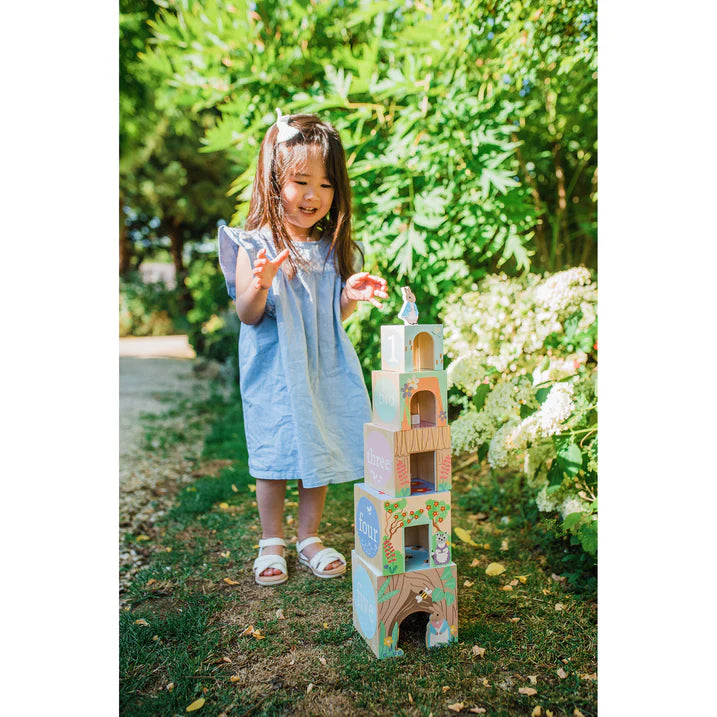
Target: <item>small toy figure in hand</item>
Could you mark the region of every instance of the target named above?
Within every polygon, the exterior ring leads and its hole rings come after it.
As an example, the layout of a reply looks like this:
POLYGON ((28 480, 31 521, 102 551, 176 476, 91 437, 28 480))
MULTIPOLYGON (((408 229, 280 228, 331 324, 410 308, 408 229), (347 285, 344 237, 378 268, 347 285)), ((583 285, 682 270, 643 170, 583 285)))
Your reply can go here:
POLYGON ((413 325, 417 324, 419 313, 416 304, 416 299, 409 286, 406 286, 401 288, 402 295, 404 302, 402 307, 397 316, 403 321, 405 325, 413 325))

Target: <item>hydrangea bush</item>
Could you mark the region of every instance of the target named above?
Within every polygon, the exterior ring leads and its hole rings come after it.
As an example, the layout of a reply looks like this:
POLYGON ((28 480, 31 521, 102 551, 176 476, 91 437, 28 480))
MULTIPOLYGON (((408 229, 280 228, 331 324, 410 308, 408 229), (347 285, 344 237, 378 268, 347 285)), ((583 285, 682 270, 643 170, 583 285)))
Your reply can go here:
POLYGON ((562 530, 574 537, 588 554, 597 555, 597 322, 596 317, 597 287, 587 269, 578 267, 542 277, 531 273, 514 279, 503 274, 487 276, 474 290, 448 300, 445 315, 445 353, 453 360, 448 368, 451 401, 463 408, 452 424, 453 453, 476 452, 479 460, 487 460, 492 468, 522 473, 534 492, 538 509, 558 517, 562 530))

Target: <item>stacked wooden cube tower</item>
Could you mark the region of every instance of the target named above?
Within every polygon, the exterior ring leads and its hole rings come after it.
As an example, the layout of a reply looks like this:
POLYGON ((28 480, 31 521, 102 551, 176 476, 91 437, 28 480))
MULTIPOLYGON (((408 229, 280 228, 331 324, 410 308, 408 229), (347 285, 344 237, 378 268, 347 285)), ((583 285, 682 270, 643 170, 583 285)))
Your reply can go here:
POLYGON ((364 482, 355 485, 355 548, 352 552, 353 602, 353 623, 378 658, 400 656, 404 652, 398 647, 400 623, 414 612, 430 613, 426 630, 426 647, 432 647, 457 640, 457 585, 456 566, 451 557, 451 474, 450 429, 447 423, 447 380, 443 365, 443 325, 382 325, 381 330, 381 370, 372 371, 372 421, 364 425, 364 482))

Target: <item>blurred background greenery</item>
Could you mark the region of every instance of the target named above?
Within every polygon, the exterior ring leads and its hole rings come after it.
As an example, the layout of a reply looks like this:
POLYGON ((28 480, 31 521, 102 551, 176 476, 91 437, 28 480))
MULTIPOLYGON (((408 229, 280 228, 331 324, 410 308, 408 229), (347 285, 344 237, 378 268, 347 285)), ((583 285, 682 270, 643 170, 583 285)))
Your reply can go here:
POLYGON ((533 440, 553 445, 531 469, 535 488, 557 516, 557 495, 584 515, 566 521, 569 527, 588 526, 589 538, 575 538, 590 555, 595 552, 597 413, 593 398, 597 354, 595 309, 597 246, 597 11, 595 0, 424 0, 281 0, 261 2, 195 0, 120 0, 120 331, 123 336, 186 332, 198 355, 234 363, 239 325, 216 260, 216 234, 219 223, 243 224, 260 141, 280 107, 285 114, 312 111, 338 128, 346 150, 353 190, 355 237, 365 245, 366 268, 387 278, 394 290, 383 313, 364 305, 346 325, 368 377, 379 356, 379 327, 400 309, 400 285, 411 284, 424 322, 441 322, 464 298, 509 285, 494 296, 526 307, 522 316, 500 314, 499 302, 488 303, 496 317, 488 325, 473 318, 469 327, 456 310, 447 324, 447 357, 463 361, 463 377, 451 386, 452 419, 463 418, 461 447, 485 461, 491 443, 544 407, 551 381, 584 383, 582 413, 559 413, 572 432, 532 434, 533 440), (536 290, 551 326, 519 361, 485 367, 501 340, 511 343, 524 317, 536 290), (488 392, 510 383, 519 392, 519 373, 532 377, 538 395, 492 415, 492 430, 477 425, 471 438, 468 419, 484 410, 488 392), (142 267, 149 262, 172 262, 176 278, 175 288, 142 280, 142 267), (478 350, 478 331, 497 329, 492 347, 478 350), (545 291, 571 294, 557 308, 545 291), (564 272, 578 266, 588 269, 579 276, 564 272), (559 492, 551 500, 545 486, 559 492))

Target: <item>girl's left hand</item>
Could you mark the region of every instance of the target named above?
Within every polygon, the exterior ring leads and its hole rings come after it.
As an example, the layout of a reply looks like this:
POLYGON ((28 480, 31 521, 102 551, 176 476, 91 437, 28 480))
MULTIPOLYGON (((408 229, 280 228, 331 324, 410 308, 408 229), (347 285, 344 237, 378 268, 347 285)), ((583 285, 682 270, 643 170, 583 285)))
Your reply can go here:
POLYGON ((369 272, 361 272, 352 275, 347 279, 344 291, 347 300, 352 301, 368 301, 378 308, 382 308, 382 304, 374 297, 388 298, 386 280, 376 276, 370 275, 369 272))

